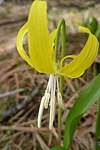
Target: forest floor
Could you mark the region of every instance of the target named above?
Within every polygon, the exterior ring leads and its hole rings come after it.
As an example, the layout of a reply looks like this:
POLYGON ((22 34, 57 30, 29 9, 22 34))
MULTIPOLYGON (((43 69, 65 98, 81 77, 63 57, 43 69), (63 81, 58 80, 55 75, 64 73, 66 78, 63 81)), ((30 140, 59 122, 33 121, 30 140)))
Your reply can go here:
MULTIPOLYGON (((22 25, 26 22, 30 7, 31 3, 23 5, 17 5, 10 3, 6 3, 0 7, 0 150, 49 150, 49 148, 58 144, 57 121, 57 110, 56 113, 56 119, 54 123, 54 129, 50 132, 48 131, 49 113, 49 109, 44 112, 42 124, 43 128, 37 129, 37 118, 39 105, 47 84, 48 79, 48 75, 38 73, 32 68, 28 66, 25 62, 19 55, 16 49, 16 38, 18 31, 22 25)), ((89 16, 95 16, 100 23, 100 4, 95 5, 91 7, 85 5, 84 8, 76 7, 79 5, 73 5, 69 3, 59 2, 55 1, 53 2, 48 2, 48 8, 49 30, 52 31, 56 26, 60 19, 63 18, 66 20, 67 30, 67 54, 78 54, 83 47, 86 41, 87 36, 83 34, 78 31, 78 25, 74 22, 79 21, 83 23, 89 16)), ((83 76, 77 79, 69 79, 70 84, 65 83, 64 88, 64 94, 63 96, 65 107, 62 118, 62 134, 63 136, 64 123, 66 116, 71 108, 75 100, 78 96, 88 85, 95 77, 100 70, 100 55, 99 53, 93 65, 87 70, 83 76)), ((97 109, 98 105, 94 104, 84 115, 79 124, 72 143, 71 150, 94 150, 95 144, 95 128, 97 109)), ((24 44, 27 44, 26 40, 24 44)), ((58 111, 58 105, 57 108, 58 111)))

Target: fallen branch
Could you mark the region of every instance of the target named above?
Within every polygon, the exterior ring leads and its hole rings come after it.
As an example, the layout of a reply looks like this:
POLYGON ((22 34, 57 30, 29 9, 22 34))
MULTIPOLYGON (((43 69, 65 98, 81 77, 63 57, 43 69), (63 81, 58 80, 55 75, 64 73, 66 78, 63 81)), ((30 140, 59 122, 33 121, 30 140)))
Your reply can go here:
POLYGON ((39 88, 41 87, 37 86, 33 91, 30 96, 26 97, 21 103, 14 107, 8 110, 3 114, 1 118, 2 118, 0 121, 0 123, 6 122, 7 121, 13 116, 23 109, 27 107, 25 106, 27 106, 31 103, 29 102, 32 102, 34 97, 38 95, 39 91, 39 88))
MULTIPOLYGON (((18 126, 12 125, 14 126, 0 126, 0 131, 12 130, 19 131, 27 133, 28 132, 36 132, 34 133, 39 132, 37 133, 45 132, 49 132, 50 131, 49 128, 45 127, 38 128, 36 127, 26 127, 18 126)), ((52 131, 54 134, 54 130, 57 131, 58 131, 58 128, 53 128, 52 131)), ((63 127, 62 130, 63 131, 64 131, 63 127)))
POLYGON ((25 91, 25 89, 21 88, 22 89, 18 89, 11 91, 5 92, 7 93, 0 94, 0 98, 3 98, 4 97, 13 95, 17 93, 25 91))
POLYGON ((88 1, 86 0, 82 1, 78 0, 74 2, 75 1, 69 1, 71 0, 63 1, 65 0, 61 1, 58 1, 58 0, 54 2, 49 3, 49 0, 47 0, 49 4, 50 7, 54 6, 53 7, 55 6, 56 7, 70 8, 84 9, 87 9, 89 7, 93 7, 98 4, 100 3, 100 0, 94 0, 88 1))
POLYGON ((11 126, 0 126, 0 131, 12 130, 24 132, 39 132, 37 133, 44 132, 49 132, 49 128, 45 128, 44 126, 44 128, 30 127, 25 127, 11 126))
POLYGON ((9 25, 19 23, 28 19, 27 18, 25 15, 25 17, 19 18, 15 20, 14 19, 5 21, 5 20, 0 22, 0 26, 2 26, 7 25, 5 26, 9 25))

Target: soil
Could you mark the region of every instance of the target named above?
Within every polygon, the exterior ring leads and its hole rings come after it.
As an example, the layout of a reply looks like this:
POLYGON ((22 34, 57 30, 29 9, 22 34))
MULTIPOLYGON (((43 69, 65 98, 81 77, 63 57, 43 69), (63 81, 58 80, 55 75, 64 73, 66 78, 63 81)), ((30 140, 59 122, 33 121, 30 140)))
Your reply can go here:
MULTIPOLYGON (((57 117, 58 113, 56 111, 56 120, 54 124, 55 127, 50 134, 48 131, 49 111, 46 111, 43 116, 43 128, 37 130, 37 119, 39 104, 45 90, 48 79, 48 75, 38 73, 32 68, 28 66, 25 62, 19 55, 16 49, 16 37, 18 32, 20 28, 27 20, 28 15, 30 7, 32 2, 30 1, 22 4, 19 1, 18 3, 6 2, 2 5, 0 5, 0 123, 0 150, 49 150, 49 148, 53 146, 58 145, 57 121, 57 117), (10 127, 14 127, 13 129, 10 127)), ((78 54, 83 47, 87 39, 87 36, 77 30, 79 26, 76 22, 81 22, 82 25, 89 16, 93 16, 97 18, 98 22, 100 22, 100 0, 93 0, 89 1, 85 0, 81 1, 77 0, 61 0, 55 0, 51 1, 47 0, 48 6, 48 10, 49 28, 50 32, 57 27, 58 22, 61 18, 65 19, 67 27, 67 34, 66 32, 67 40, 67 45, 66 43, 67 50, 67 54, 78 54)), ((94 150, 95 144, 95 130, 97 107, 99 106, 95 103, 84 115, 79 124, 73 139, 72 144, 70 150, 94 150)), ((63 113, 62 120, 63 123, 62 134, 63 135, 64 124, 65 118, 79 93, 85 89, 87 85, 91 82, 98 72, 100 72, 100 55, 99 53, 92 67, 87 70, 83 76, 77 79, 70 79, 70 86, 65 83, 64 88, 64 94, 63 96, 66 109, 63 113)), ((24 42, 27 49, 27 37, 24 42)), ((59 46, 61 48, 61 42, 59 46)))

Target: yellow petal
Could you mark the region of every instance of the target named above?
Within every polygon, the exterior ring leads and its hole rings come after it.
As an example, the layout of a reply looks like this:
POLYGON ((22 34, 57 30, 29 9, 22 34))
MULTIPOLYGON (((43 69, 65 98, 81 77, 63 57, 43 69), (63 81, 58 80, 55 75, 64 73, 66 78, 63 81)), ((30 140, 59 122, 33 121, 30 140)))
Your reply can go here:
POLYGON ((49 33, 48 29, 47 12, 47 5, 45 1, 40 1, 36 0, 38 1, 34 1, 31 8, 28 20, 29 25, 28 30, 28 42, 30 58, 34 67, 37 71, 50 74, 54 74, 56 71, 55 72, 55 67, 54 62, 52 57, 53 45, 52 47, 55 37, 55 31, 51 36, 49 33))
POLYGON ((59 74, 65 76, 72 77, 70 78, 75 78, 81 76, 87 68, 89 68, 94 61, 97 55, 98 51, 99 44, 97 38, 91 33, 89 29, 84 27, 81 27, 78 29, 89 34, 88 40, 87 41, 85 45, 79 55, 72 60, 71 62, 60 69, 59 74))
POLYGON ((16 43, 17 49, 22 58, 27 62, 28 62, 28 64, 32 66, 31 60, 27 55, 23 47, 23 46, 22 42, 23 44, 23 38, 26 33, 27 33, 28 29, 28 23, 26 23, 20 30, 17 36, 16 43))
POLYGON ((56 30, 57 32, 56 28, 51 34, 50 32, 50 38, 52 42, 52 50, 51 52, 52 56, 53 61, 54 59, 54 50, 55 42, 54 42, 56 35, 56 30))
POLYGON ((75 55, 68 55, 66 56, 62 59, 60 63, 60 67, 62 67, 63 61, 65 61, 65 59, 69 58, 73 59, 78 56, 75 55))

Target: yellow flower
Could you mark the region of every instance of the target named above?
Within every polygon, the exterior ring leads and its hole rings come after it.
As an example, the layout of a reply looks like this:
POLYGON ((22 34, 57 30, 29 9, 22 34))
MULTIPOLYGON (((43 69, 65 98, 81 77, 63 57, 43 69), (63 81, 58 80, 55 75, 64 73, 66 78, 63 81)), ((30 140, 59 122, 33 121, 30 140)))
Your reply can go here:
POLYGON ((84 27, 80 27, 79 30, 88 34, 89 36, 87 41, 84 47, 78 56, 74 55, 69 55, 65 57, 61 60, 60 64, 56 64, 54 61, 54 43, 56 35, 56 30, 55 30, 51 33, 50 34, 48 30, 47 9, 47 5, 45 1, 37 0, 35 0, 32 5, 30 11, 27 23, 25 23, 20 30, 17 37, 17 49, 22 58, 31 66, 37 70, 38 72, 43 73, 50 74, 50 77, 45 94, 42 98, 42 100, 40 106, 38 118, 38 127, 42 126, 41 125, 41 120, 44 107, 47 110, 48 106, 50 100, 50 121, 49 128, 51 129, 53 125, 55 110, 55 99, 56 83, 57 85, 57 90, 58 102, 61 107, 63 107, 61 93, 60 95, 57 75, 65 76, 66 77, 75 78, 81 76, 87 68, 89 68, 97 56, 99 44, 96 38, 90 31, 90 30, 84 27), (23 47, 23 39, 26 33, 28 33, 28 47, 29 57, 26 53, 23 47), (62 67, 62 62, 67 58, 72 58, 73 60, 68 64, 62 67))

